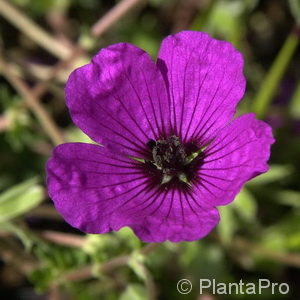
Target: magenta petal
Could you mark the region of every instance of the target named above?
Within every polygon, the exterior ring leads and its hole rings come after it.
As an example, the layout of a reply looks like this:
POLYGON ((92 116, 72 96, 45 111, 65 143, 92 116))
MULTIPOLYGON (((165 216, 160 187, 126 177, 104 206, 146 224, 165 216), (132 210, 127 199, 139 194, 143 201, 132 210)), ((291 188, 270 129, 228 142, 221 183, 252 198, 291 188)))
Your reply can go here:
POLYGON ((205 199, 205 204, 211 206, 225 205, 232 201, 241 188, 244 183, 250 179, 268 170, 267 161, 270 155, 270 145, 274 142, 271 127, 264 122, 256 119, 254 113, 249 113, 238 118, 226 127, 220 131, 218 135, 208 147, 205 151, 203 164, 198 173, 198 183, 197 187, 200 199, 205 199))
POLYGON ((219 222, 219 213, 215 206, 227 204, 232 201, 244 183, 253 177, 267 171, 267 161, 270 155, 270 145, 274 142, 270 126, 255 119, 254 114, 246 114, 232 121, 238 103, 244 93, 243 58, 229 43, 212 39, 205 33, 185 31, 166 38, 162 44, 156 65, 143 50, 126 43, 113 45, 103 49, 94 57, 91 63, 76 70, 71 74, 65 90, 68 105, 74 123, 94 140, 104 146, 74 143, 57 146, 47 164, 47 181, 49 194, 57 209, 69 224, 87 233, 105 233, 126 226, 131 227, 139 238, 146 242, 161 242, 168 240, 173 242, 197 240, 207 235, 219 222))
POLYGON ((103 233, 113 230, 118 230, 124 226, 130 226, 143 241, 150 242, 161 242, 166 240, 177 241, 198 239, 206 235, 215 227, 219 220, 218 211, 214 208, 203 208, 199 203, 199 199, 173 190, 166 191, 158 186, 153 187, 146 176, 135 162, 114 156, 102 146, 79 143, 62 144, 54 149, 52 158, 47 163, 47 181, 49 194, 58 210, 69 224, 85 232, 92 233, 103 233))
POLYGON ((134 190, 144 186, 145 176, 136 167, 136 163, 128 159, 120 158, 114 154, 114 156, 103 147, 95 145, 80 143, 61 144, 55 148, 52 156, 47 164, 47 181, 49 194, 54 203, 57 210, 61 213, 65 220, 73 226, 89 233, 103 233, 124 226, 123 219, 112 221, 112 216, 125 201, 134 195, 134 190))
POLYGON ((95 141, 129 155, 141 156, 145 145, 150 139, 156 139, 162 134, 170 131, 170 123, 168 119, 168 113, 169 109, 167 93, 164 81, 159 70, 148 54, 142 50, 130 44, 120 43, 102 49, 93 59, 91 63, 76 70, 71 74, 66 87, 66 93, 67 103, 74 123, 78 126, 95 141))
POLYGON ((201 139, 202 143, 206 142, 233 117, 237 104, 243 95, 245 88, 245 80, 243 74, 243 59, 240 53, 234 49, 230 43, 213 39, 208 34, 199 32, 188 31, 184 31, 173 35, 169 36, 163 40, 159 54, 158 65, 164 75, 170 91, 171 105, 171 117, 174 128, 185 140, 196 140, 201 139))
POLYGON ((163 242, 167 240, 174 242, 188 241, 192 241, 200 239, 210 233, 219 222, 220 218, 218 210, 213 207, 204 209, 200 204, 200 199, 193 198, 189 195, 182 194, 178 191, 174 191, 158 197, 153 205, 152 212, 147 214, 141 212, 141 221, 131 226, 137 236, 142 240, 146 242, 163 242))

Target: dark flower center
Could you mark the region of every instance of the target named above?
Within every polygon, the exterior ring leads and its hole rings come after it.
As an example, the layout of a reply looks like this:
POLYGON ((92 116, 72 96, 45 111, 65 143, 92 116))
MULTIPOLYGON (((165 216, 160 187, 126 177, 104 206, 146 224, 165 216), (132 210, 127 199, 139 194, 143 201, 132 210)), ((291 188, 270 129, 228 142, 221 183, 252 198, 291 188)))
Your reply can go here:
POLYGON ((195 178, 197 170, 201 164, 202 156, 197 151, 197 147, 192 144, 183 144, 177 136, 173 135, 167 138, 155 141, 156 140, 150 140, 147 144, 151 151, 152 158, 150 160, 146 160, 146 166, 147 170, 153 177, 157 184, 169 186, 179 186, 177 185, 188 187, 192 186, 192 182, 195 178))

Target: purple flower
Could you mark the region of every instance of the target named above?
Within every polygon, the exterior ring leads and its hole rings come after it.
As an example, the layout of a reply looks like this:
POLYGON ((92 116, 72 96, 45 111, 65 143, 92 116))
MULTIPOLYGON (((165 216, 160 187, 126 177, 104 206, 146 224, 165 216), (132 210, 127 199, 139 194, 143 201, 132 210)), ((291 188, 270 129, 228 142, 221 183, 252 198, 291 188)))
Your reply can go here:
POLYGON ((219 214, 216 206, 230 204, 246 181, 268 170, 267 161, 270 154, 270 145, 274 142, 270 126, 256 119, 253 113, 246 114, 233 120, 237 104, 243 95, 245 88, 242 56, 227 42, 215 40, 205 33, 185 31, 167 37, 162 43, 157 62, 153 62, 146 52, 128 43, 115 44, 103 49, 93 58, 91 63, 76 70, 71 74, 66 86, 67 105, 74 123, 96 142, 104 146, 80 143, 68 143, 57 146, 47 165, 49 195, 53 199, 55 206, 69 224, 87 233, 105 233, 129 225, 140 239, 147 242, 161 242, 167 240, 175 242, 197 240, 207 235, 219 223, 219 214))

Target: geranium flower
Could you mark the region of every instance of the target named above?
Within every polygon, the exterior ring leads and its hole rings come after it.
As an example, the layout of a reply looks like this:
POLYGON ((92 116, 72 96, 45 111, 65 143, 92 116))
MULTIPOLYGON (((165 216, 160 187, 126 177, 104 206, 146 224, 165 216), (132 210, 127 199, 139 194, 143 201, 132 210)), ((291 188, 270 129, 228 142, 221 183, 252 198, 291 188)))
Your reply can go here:
POLYGON ((90 63, 74 71, 70 76, 65 89, 67 105, 74 123, 98 144, 72 143, 63 144, 56 147, 47 165, 49 195, 53 200, 56 208, 69 224, 87 233, 105 233, 129 225, 141 240, 148 242, 161 242, 167 240, 175 242, 197 240, 207 235, 218 223, 220 218, 216 206, 229 204, 246 181, 268 170, 267 163, 270 153, 270 145, 274 142, 270 127, 262 121, 256 120, 253 113, 246 114, 233 120, 237 104, 243 95, 245 88, 242 56, 227 42, 215 40, 205 33, 186 31, 167 37, 163 40, 156 63, 142 50, 128 43, 115 44, 101 50, 90 63))

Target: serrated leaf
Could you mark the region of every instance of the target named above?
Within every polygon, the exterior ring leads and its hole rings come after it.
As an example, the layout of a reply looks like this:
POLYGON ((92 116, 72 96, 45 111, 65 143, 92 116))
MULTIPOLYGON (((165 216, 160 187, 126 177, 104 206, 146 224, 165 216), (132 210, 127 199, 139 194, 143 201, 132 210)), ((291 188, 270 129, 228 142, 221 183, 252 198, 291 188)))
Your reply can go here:
POLYGON ((49 287, 53 279, 54 278, 58 276, 58 275, 54 269, 49 267, 45 267, 43 268, 34 270, 28 275, 29 279, 34 285, 37 292, 41 293, 46 291, 49 287))
POLYGON ((30 179, 9 189, 0 195, 0 222, 4 222, 23 214, 35 207, 41 203, 44 197, 44 191, 43 187, 37 184, 37 179, 30 179))
POLYGON ((236 210, 239 215, 249 221, 253 221, 255 218, 257 210, 257 204, 256 204, 254 196, 245 188, 243 188, 240 192, 235 199, 233 203, 233 206, 236 210))

